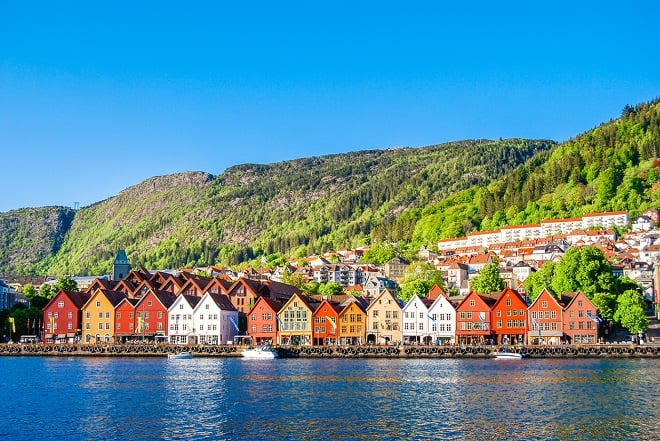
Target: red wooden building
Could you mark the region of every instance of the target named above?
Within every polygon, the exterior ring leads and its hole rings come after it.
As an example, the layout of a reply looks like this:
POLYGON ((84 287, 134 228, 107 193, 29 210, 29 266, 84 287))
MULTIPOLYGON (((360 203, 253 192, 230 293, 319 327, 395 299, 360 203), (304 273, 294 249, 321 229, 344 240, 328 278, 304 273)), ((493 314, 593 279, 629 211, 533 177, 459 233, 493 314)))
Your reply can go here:
POLYGON ((339 305, 331 302, 325 298, 319 305, 312 315, 313 319, 313 345, 336 345, 339 341, 339 316, 342 309, 339 305))
POLYGON ((248 313, 247 318, 248 335, 252 337, 254 343, 258 344, 273 343, 277 342, 277 334, 278 330, 277 321, 277 314, 281 308, 282 304, 276 300, 265 297, 258 297, 253 307, 248 313))
POLYGON ((82 333, 82 307, 90 297, 90 295, 82 292, 60 290, 48 303, 43 309, 43 324, 44 330, 42 342, 47 343, 72 343, 80 341, 82 333))
POLYGON ((525 342, 527 333, 526 320, 527 304, 518 292, 508 287, 499 295, 492 308, 492 313, 493 333, 495 334, 496 344, 520 344, 525 342))
POLYGON ((563 304, 546 289, 543 289, 539 295, 529 307, 527 312, 528 344, 560 344, 563 339, 563 304))
POLYGON ((174 303, 176 296, 169 291, 151 290, 147 290, 143 297, 139 300, 135 306, 136 315, 135 330, 135 334, 138 339, 156 340, 167 341, 166 335, 168 328, 168 309, 174 303))
POLYGON ((579 343, 593 344, 598 342, 598 322, 597 309, 584 293, 578 292, 576 293, 564 293, 563 297, 569 299, 563 314, 563 328, 564 338, 571 344, 581 344, 579 343))
POLYGON ((115 327, 114 338, 116 343, 124 343, 135 338, 135 325, 136 321, 135 316, 135 306, 139 300, 132 298, 124 298, 115 308, 115 321, 114 325, 115 327))
POLYGON ((494 342, 494 336, 491 321, 491 307, 495 302, 495 298, 487 295, 481 295, 471 291, 456 308, 456 339, 459 344, 486 344, 494 342))

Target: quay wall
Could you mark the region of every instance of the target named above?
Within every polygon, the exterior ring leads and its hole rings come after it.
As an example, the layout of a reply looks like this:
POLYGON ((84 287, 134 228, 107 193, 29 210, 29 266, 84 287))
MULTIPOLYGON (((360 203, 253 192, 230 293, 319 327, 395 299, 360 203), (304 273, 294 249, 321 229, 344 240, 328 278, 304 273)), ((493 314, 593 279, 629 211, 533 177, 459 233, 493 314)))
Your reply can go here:
MULTIPOLYGON (((492 358, 494 352, 504 349, 520 353, 529 358, 660 358, 660 345, 654 344, 644 345, 622 344, 594 344, 596 345, 524 346, 409 346, 405 345, 397 346, 281 346, 276 348, 281 358, 492 358)), ((94 344, 90 345, 50 344, 0 344, 0 356, 70 356, 165 357, 169 354, 187 351, 198 357, 240 357, 242 350, 250 347, 233 345, 190 345, 146 344, 94 344)))

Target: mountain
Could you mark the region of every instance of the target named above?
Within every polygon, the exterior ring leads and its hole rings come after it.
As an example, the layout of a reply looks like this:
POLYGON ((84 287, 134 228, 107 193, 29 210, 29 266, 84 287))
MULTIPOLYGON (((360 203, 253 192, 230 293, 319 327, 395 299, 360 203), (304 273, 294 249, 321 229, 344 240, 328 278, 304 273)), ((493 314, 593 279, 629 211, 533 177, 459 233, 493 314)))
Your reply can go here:
POLYGON ((625 107, 620 118, 604 123, 560 145, 548 140, 471 140, 418 148, 398 148, 305 158, 265 165, 247 164, 231 167, 217 177, 200 171, 151 178, 110 198, 76 211, 54 207, 17 210, 0 214, 0 274, 108 274, 117 249, 125 249, 133 265, 162 269, 219 263, 232 264, 279 252, 296 258, 337 248, 380 242, 395 242, 413 249, 425 244, 433 248, 438 239, 554 218, 577 217, 593 212, 627 210, 632 217, 660 205, 660 100, 625 107))
POLYGON ((634 106, 626 106, 621 117, 601 125, 530 159, 526 163, 488 185, 461 191, 440 202, 427 205, 424 209, 407 214, 415 219, 412 240, 414 244, 427 243, 432 244, 441 238, 461 236, 471 231, 486 231, 508 225, 538 223, 545 219, 580 217, 584 214, 607 211, 628 210, 633 218, 647 209, 660 207, 660 132, 660 99, 634 106))
MULTIPOLYGON (((402 213, 423 208, 464 189, 485 185, 555 146, 553 141, 511 139, 498 141, 478 140, 455 142, 421 148, 402 148, 365 151, 300 159, 265 165, 247 164, 231 167, 218 177, 199 171, 151 178, 108 199, 75 211, 72 221, 52 230, 49 253, 33 251, 35 244, 22 241, 17 229, 0 228, 0 242, 29 256, 19 261, 14 254, 1 254, 0 273, 27 274, 97 274, 108 273, 117 249, 125 249, 133 265, 151 268, 176 268, 220 262, 232 264, 252 258, 257 255, 279 252, 301 256, 337 247, 362 245, 372 240, 406 240, 412 230, 402 213)), ((38 209, 23 209, 2 214, 6 224, 20 225, 23 231, 38 226, 26 221, 37 216, 38 209)))

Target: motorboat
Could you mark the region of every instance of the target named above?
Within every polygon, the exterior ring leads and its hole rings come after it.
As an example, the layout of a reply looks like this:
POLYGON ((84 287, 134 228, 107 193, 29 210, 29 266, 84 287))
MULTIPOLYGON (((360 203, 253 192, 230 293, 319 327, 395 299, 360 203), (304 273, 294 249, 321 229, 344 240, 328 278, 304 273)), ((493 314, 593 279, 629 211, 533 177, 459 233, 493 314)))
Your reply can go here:
POLYGON ((266 344, 268 345, 259 346, 255 348, 242 351, 242 355, 244 358, 263 359, 271 359, 278 358, 279 354, 270 344, 266 344))
POLYGON ((513 352, 507 349, 502 349, 504 350, 493 352, 492 354, 494 358, 499 359, 511 359, 511 360, 524 358, 523 354, 517 352, 513 352))
POLYGON ((193 354, 189 352, 185 351, 181 352, 168 354, 168 358, 171 359, 189 359, 193 358, 193 354))

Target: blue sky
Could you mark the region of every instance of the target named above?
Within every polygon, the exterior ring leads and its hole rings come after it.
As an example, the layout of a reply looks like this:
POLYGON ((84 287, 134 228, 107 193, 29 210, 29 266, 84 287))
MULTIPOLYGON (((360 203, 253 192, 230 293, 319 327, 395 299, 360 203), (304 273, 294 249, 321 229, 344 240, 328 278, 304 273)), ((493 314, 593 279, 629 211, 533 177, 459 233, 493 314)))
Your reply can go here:
POLYGON ((418 147, 461 139, 522 137, 566 140, 620 115, 622 108, 660 97, 660 1, 511 2, 371 1, 47 1, 0 1, 0 130, 1 172, 0 211, 48 205, 85 206, 112 196, 152 176, 195 170, 219 174, 229 166, 245 163, 265 163, 342 152, 400 146, 418 147))

